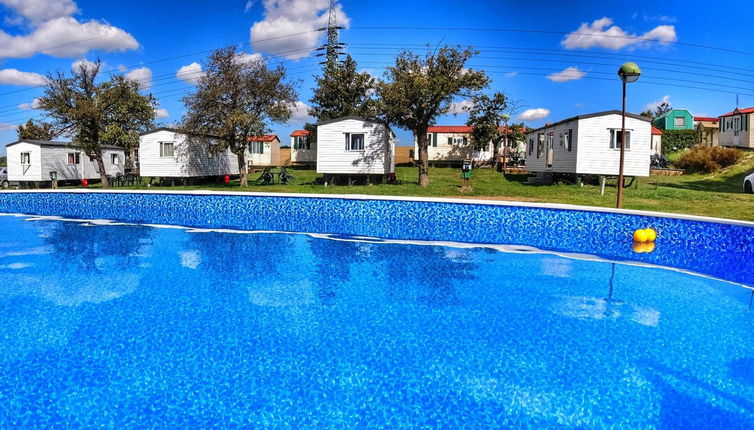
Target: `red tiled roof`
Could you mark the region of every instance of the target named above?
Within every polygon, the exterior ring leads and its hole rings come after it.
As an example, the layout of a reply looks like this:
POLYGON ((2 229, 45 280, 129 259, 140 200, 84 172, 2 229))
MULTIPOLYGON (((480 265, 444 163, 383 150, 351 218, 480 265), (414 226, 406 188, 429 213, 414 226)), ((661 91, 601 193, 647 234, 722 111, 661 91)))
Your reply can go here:
POLYGON ((749 107, 751 108, 738 109, 720 116, 720 117, 724 117, 731 116, 735 114, 741 114, 754 113, 754 107, 749 107))
POLYGON ((307 136, 310 134, 309 131, 305 130, 295 130, 289 135, 292 137, 302 137, 307 136))
POLYGON ((652 135, 663 135, 663 132, 659 129, 653 126, 651 132, 652 135))
POLYGON ((719 120, 719 118, 715 117, 706 117, 697 116, 693 117, 694 122, 695 121, 705 121, 718 122, 719 120))
MULTIPOLYGON (((428 129, 428 133, 471 133, 474 127, 468 126, 430 126, 428 129)), ((499 127, 499 131, 504 131, 505 127, 499 127)))
POLYGON ((248 136, 247 141, 253 141, 270 142, 278 138, 277 137, 276 135, 263 135, 261 136, 255 136, 249 137, 248 136))
POLYGON ((467 126, 431 126, 427 129, 429 133, 471 133, 473 127, 467 126))

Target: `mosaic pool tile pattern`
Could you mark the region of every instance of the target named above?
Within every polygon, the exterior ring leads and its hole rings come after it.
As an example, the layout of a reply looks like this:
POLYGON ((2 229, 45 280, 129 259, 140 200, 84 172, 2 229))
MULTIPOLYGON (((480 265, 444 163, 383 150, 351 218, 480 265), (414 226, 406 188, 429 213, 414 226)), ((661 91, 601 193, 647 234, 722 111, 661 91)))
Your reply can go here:
POLYGON ((19 213, 164 224, 198 227, 275 231, 333 233, 400 239, 497 244, 528 245, 544 249, 591 254, 613 259, 633 260, 694 271, 749 285, 754 284, 754 228, 745 226, 613 213, 522 207, 437 202, 286 197, 141 193, 0 193, 0 213, 19 213), (651 226, 659 233, 654 253, 636 254, 632 249, 632 231, 651 226))
POLYGON ((616 428, 745 429, 754 427, 754 317, 747 310, 751 291, 738 285, 664 269, 560 257, 552 253, 500 252, 490 249, 350 240, 342 234, 333 239, 300 234, 233 233, 0 216, 0 428, 616 428))

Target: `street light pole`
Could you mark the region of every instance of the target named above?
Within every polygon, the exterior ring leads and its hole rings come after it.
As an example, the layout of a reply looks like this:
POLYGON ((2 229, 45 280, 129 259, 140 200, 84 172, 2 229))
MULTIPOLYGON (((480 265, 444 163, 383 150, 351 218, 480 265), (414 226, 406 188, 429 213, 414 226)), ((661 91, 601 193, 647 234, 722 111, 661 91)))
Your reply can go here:
POLYGON ((622 208, 623 198, 624 172, 625 149, 626 139, 625 125, 626 111, 626 83, 623 79, 622 86, 622 116, 621 139, 619 166, 617 197, 616 208, 622 208))
POLYGON ((638 79, 641 74, 641 70, 635 63, 627 62, 622 65, 618 72, 622 82, 622 119, 621 136, 620 149, 619 170, 617 192, 616 208, 621 208, 623 201, 624 167, 626 140, 626 130, 625 126, 626 116, 626 84, 634 82, 638 79))

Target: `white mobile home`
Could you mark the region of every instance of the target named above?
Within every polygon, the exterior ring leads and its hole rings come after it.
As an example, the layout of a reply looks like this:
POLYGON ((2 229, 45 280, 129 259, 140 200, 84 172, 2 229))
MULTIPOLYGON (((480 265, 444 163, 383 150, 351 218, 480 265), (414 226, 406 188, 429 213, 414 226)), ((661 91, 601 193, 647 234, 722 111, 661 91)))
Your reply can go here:
MULTIPOLYGON (((51 181, 51 172, 56 172, 58 181, 78 181, 82 179, 100 179, 99 168, 95 160, 91 160, 78 148, 67 142, 28 140, 20 140, 7 145, 8 182, 44 182, 51 181)), ((103 158, 106 174, 110 176, 116 176, 124 173, 124 152, 123 148, 112 146, 105 146, 103 150, 103 158)))
POLYGON ((140 175, 144 176, 166 178, 182 178, 233 175, 239 173, 237 156, 228 149, 215 154, 210 151, 210 147, 213 143, 213 139, 208 137, 193 141, 184 134, 175 129, 169 128, 159 128, 140 135, 138 155, 140 164, 140 175))
POLYGON ((316 151, 316 143, 309 138, 309 131, 305 130, 296 130, 290 135, 291 139, 291 163, 301 165, 313 165, 317 162, 316 151))
MULTIPOLYGON (((491 142, 480 150, 473 147, 470 143, 473 129, 469 126, 430 126, 428 130, 427 138, 428 142, 428 160, 431 165, 460 165, 466 158, 476 162, 488 162, 492 160, 493 154, 493 146, 491 142)), ((523 147, 522 142, 509 142, 508 155, 522 155, 523 147)), ((418 142, 414 138, 414 150, 415 158, 418 158, 418 142)), ((504 150, 501 142, 498 154, 502 157, 504 150)), ((500 126, 500 132, 506 129, 500 126)))
MULTIPOLYGON (((621 140, 621 111, 614 110, 569 118, 532 131, 527 134, 526 167, 530 172, 541 173, 566 173, 580 175, 597 175, 618 176, 621 140)), ((624 175, 629 176, 649 176, 651 146, 651 119, 639 115, 626 113, 626 145, 624 165, 624 175)))
POLYGON ((353 175, 388 175, 394 172, 395 136, 386 123, 376 120, 371 120, 353 116, 349 116, 320 122, 317 125, 317 134, 316 169, 317 173, 353 175))
POLYGON ((280 139, 275 135, 262 135, 248 138, 248 142, 246 153, 246 159, 249 168, 263 166, 276 166, 280 165, 280 139))

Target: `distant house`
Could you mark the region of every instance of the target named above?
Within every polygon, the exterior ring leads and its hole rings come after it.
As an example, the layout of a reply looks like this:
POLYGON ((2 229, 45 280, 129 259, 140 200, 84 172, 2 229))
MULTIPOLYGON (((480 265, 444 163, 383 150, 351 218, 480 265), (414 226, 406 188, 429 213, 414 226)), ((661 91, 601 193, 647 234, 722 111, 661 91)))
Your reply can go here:
POLYGON ((711 117, 694 117, 695 128, 699 133, 699 139, 698 143, 707 146, 715 146, 719 145, 719 125, 720 121, 719 118, 711 117))
MULTIPOLYGON (((428 160, 431 165, 454 165, 461 164, 463 160, 469 159, 477 162, 484 161, 484 162, 492 160, 493 154, 493 146, 491 142, 480 149, 476 149, 470 144, 471 140, 472 127, 468 126, 448 125, 441 126, 432 126, 428 128, 427 141, 428 139, 428 160)), ((523 144, 514 146, 508 153, 523 151, 523 144)), ((418 160, 418 142, 414 138, 414 158, 418 160)), ((503 149, 501 144, 500 153, 502 156, 503 149)))
MULTIPOLYGON (((579 175, 595 175, 618 176, 621 140, 621 111, 613 110, 569 118, 532 131, 527 134, 526 166, 529 171, 537 173, 565 173, 579 175)), ((651 119, 643 116, 626 113, 626 144, 624 170, 625 176, 649 176, 651 141, 651 119)))
POLYGON ((748 148, 754 148, 754 134, 750 131, 754 124, 754 116, 750 115, 754 112, 754 107, 742 109, 737 108, 733 111, 719 117, 719 141, 720 145, 725 146, 748 148))
POLYGON ((690 130, 694 129, 693 118, 688 110, 680 109, 672 109, 656 118, 653 122, 654 126, 661 130, 690 130))
MULTIPOLYGON (((82 179, 100 179, 99 168, 96 161, 89 158, 78 148, 67 142, 28 140, 20 140, 7 145, 7 165, 9 182, 44 182, 51 181, 51 172, 56 172, 58 181, 78 181, 82 179)), ((124 174, 124 152, 123 148, 112 146, 105 146, 103 150, 103 159, 105 167, 106 175, 115 176, 124 174)))
POLYGON ((276 166, 280 165, 280 141, 277 135, 262 135, 248 138, 248 144, 246 154, 247 163, 249 167, 259 167, 276 166))
POLYGON ((662 155, 662 140, 663 132, 652 125, 651 130, 651 155, 662 155))
POLYGON ((173 128, 162 127, 140 135, 138 154, 140 163, 140 172, 142 176, 166 178, 185 178, 206 177, 238 174, 239 172, 237 156, 228 149, 215 153, 209 148, 216 143, 212 137, 204 137, 195 141, 188 139, 186 135, 173 128))
POLYGON ((350 116, 319 122, 317 126, 316 172, 328 175, 388 175, 394 172, 395 136, 386 123, 378 120, 373 120, 355 116, 350 116))
POLYGON ((314 165, 317 159, 316 154, 316 142, 313 142, 309 137, 309 131, 305 130, 296 130, 291 133, 291 163, 295 165, 314 165))

